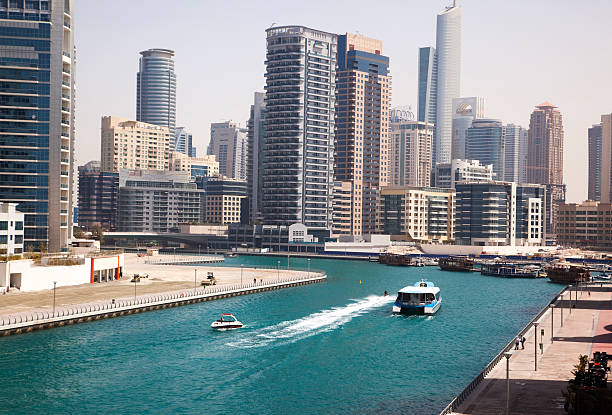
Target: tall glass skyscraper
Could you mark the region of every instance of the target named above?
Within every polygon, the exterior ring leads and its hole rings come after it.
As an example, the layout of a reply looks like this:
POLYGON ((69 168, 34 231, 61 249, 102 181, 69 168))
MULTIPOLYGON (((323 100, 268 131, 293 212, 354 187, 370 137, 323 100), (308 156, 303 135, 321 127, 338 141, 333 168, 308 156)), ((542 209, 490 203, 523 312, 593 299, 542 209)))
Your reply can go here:
POLYGON ((500 120, 488 119, 477 119, 472 122, 472 126, 467 129, 466 140, 466 158, 473 160, 479 160, 481 164, 487 165, 492 164, 496 180, 504 180, 505 146, 505 129, 500 120))
POLYGON ((436 102, 436 114, 434 144, 435 162, 447 163, 451 161, 452 141, 452 99, 460 96, 461 37, 461 7, 454 4, 438 14, 437 19, 436 46, 437 65, 436 102))
POLYGON ((432 123, 436 123, 437 71, 437 58, 435 48, 429 47, 423 47, 419 49, 418 95, 418 121, 432 123))
POLYGON ((42 244, 48 249, 56 252, 68 246, 72 231, 73 157, 75 139, 74 130, 74 80, 75 54, 73 38, 72 0, 26 1, 0 0, 0 127, 0 202, 18 202, 17 208, 25 213, 24 238, 26 249, 29 245, 36 249, 42 244))
POLYGON ((331 228, 332 214, 334 133, 335 123, 335 95, 337 48, 337 35, 301 26, 282 26, 267 29, 266 90, 265 104, 266 108, 265 155, 263 169, 263 215, 265 224, 288 225, 301 222, 311 229, 321 230, 331 228))
POLYGON ((166 49, 151 49, 140 52, 139 72, 137 74, 137 97, 136 120, 161 126, 168 127, 171 131, 175 131, 176 119, 176 75, 174 71, 174 51, 166 49))
POLYGON ((187 131, 186 127, 179 127, 175 129, 175 133, 174 137, 171 142, 170 151, 175 151, 189 156, 190 157, 196 157, 196 149, 193 145, 193 138, 191 133, 187 131))

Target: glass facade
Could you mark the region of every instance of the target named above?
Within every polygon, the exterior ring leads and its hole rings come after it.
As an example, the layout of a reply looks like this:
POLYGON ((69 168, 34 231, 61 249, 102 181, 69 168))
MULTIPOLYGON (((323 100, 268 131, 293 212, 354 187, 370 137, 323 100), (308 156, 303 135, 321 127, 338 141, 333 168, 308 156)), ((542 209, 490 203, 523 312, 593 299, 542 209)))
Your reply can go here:
POLYGON ((174 71, 174 51, 165 49, 150 49, 142 52, 137 77, 137 106, 136 113, 138 121, 168 127, 171 131, 175 131, 176 117, 176 75, 174 71))
POLYGON ((14 1, 0 0, 0 80, 0 201, 18 203, 17 209, 25 213, 24 239, 26 246, 37 248, 42 244, 51 250, 57 251, 67 246, 71 234, 72 216, 72 181, 74 134, 74 88, 72 76, 73 67, 72 0, 32 1, 14 1))
POLYGON ((477 119, 472 122, 472 127, 468 128, 466 138, 466 158, 473 160, 479 160, 481 164, 487 165, 492 164, 496 180, 503 180, 504 176, 505 150, 505 128, 500 120, 482 119, 477 119))

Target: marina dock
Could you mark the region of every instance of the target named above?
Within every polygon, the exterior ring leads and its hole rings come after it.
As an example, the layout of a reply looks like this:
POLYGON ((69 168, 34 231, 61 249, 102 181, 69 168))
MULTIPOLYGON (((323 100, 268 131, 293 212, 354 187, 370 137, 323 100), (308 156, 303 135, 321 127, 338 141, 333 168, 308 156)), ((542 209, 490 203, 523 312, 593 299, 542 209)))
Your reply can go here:
POLYGON ((594 351, 605 351, 612 354, 612 287, 604 284, 593 284, 580 290, 565 289, 552 303, 553 307, 548 307, 530 323, 520 335, 524 332, 526 340, 524 349, 514 350, 514 339, 510 342, 485 370, 470 383, 441 414, 503 414, 506 409, 506 358, 502 356, 505 351, 512 354, 508 361, 510 383, 509 406, 510 414, 535 414, 540 415, 565 414, 564 407, 565 400, 561 392, 566 390, 569 380, 573 377, 571 371, 578 362, 579 355, 587 355, 590 359, 594 351), (537 329, 537 341, 533 336, 537 329))
POLYGON ((96 302, 59 307, 53 311, 48 309, 24 312, 0 316, 0 336, 19 334, 32 331, 91 321, 147 311, 173 307, 207 301, 292 287, 326 281, 326 274, 319 272, 310 272, 306 275, 299 275, 287 278, 268 280, 246 284, 225 285, 187 289, 177 291, 142 295, 129 298, 110 299, 96 302))

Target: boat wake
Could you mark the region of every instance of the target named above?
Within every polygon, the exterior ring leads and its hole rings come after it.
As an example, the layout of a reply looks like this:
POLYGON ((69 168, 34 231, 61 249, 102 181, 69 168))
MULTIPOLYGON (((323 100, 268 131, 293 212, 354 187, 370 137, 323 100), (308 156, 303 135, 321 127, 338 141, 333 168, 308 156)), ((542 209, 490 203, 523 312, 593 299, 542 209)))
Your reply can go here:
POLYGON ((371 310, 393 302, 393 298, 389 296, 375 296, 373 295, 346 305, 321 311, 299 319, 282 322, 278 324, 260 329, 250 334, 249 336, 226 344, 229 346, 243 348, 263 347, 272 344, 286 344, 295 342, 305 338, 335 329, 352 320, 353 318, 366 313, 371 310))

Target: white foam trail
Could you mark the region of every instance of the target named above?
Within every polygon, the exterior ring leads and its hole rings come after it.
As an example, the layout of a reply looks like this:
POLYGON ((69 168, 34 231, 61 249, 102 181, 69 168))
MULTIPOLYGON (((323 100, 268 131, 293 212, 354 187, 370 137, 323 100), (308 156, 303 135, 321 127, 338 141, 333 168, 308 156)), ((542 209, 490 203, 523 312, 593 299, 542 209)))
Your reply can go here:
POLYGON ((255 332, 250 336, 237 341, 228 343, 229 346, 245 348, 260 347, 273 343, 288 344, 321 333, 332 330, 373 309, 391 303, 394 299, 389 296, 375 296, 373 295, 346 305, 321 311, 296 320, 282 322, 276 325, 263 328, 255 332))

